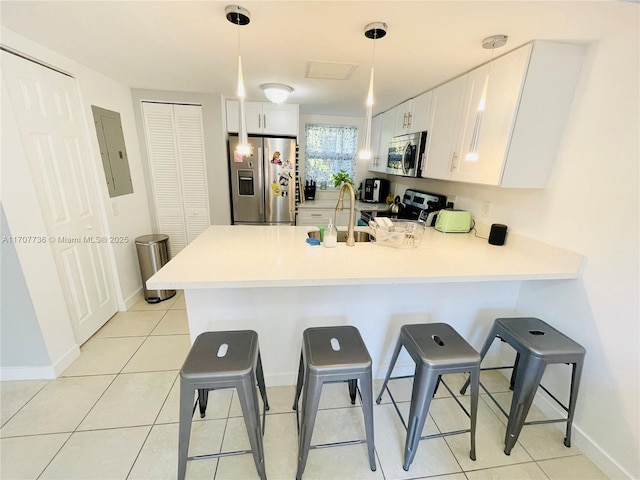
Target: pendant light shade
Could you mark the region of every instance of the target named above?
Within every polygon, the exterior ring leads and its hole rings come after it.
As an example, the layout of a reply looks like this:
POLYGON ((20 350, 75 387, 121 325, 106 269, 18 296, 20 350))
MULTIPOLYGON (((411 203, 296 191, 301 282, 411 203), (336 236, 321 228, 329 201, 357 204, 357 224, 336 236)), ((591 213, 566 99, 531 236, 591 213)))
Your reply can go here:
POLYGON ((240 31, 239 27, 250 23, 250 12, 246 9, 238 5, 230 5, 225 8, 225 13, 227 20, 237 26, 238 38, 238 73, 237 94, 239 102, 239 142, 236 148, 235 153, 242 156, 246 156, 251 155, 251 148, 248 141, 246 122, 245 101, 246 94, 244 85, 242 63, 240 51, 240 31))
POLYGON ((380 22, 375 22, 365 26, 364 33, 366 38, 373 39, 373 49, 369 85, 366 100, 365 133, 362 148, 359 153, 360 160, 369 160, 372 158, 371 143, 372 116, 374 100, 374 96, 373 92, 374 88, 375 45, 375 40, 382 38, 386 35, 387 24, 380 22))
POLYGON ((478 146, 480 131, 482 123, 482 119, 486 106, 487 91, 489 82, 493 57, 493 49, 504 46, 509 38, 505 35, 494 35, 484 39, 482 44, 483 48, 492 50, 491 58, 489 63, 489 67, 484 82, 480 100, 479 100, 474 128, 468 153, 465 156, 465 160, 468 161, 474 162, 478 160, 478 146))

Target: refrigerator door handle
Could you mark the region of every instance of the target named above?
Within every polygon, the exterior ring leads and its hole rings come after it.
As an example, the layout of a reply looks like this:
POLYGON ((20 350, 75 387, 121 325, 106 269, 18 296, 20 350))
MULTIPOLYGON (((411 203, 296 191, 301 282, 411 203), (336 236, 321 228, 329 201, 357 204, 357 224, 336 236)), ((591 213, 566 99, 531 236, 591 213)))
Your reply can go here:
MULTIPOLYGON (((264 158, 262 154, 262 147, 258 147, 258 155, 257 157, 259 162, 263 162, 262 168, 258 168, 258 185, 262 185, 264 189, 264 162, 264 158)), ((264 205, 266 200, 266 191, 267 190, 263 190, 263 195, 265 198, 262 202, 259 202, 259 211, 260 215, 264 215, 264 205)))

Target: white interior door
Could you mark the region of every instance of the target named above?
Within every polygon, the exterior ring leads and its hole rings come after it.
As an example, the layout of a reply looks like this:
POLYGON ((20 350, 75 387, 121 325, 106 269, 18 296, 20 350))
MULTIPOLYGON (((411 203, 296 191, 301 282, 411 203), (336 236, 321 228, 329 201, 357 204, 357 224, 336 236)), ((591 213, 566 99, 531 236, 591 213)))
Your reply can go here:
POLYGON ((87 146, 81 108, 74 78, 3 51, 2 56, 2 81, 7 91, 18 128, 48 236, 48 240, 61 282, 76 341, 81 344, 97 331, 117 310, 117 302, 114 293, 111 270, 107 259, 106 240, 100 214, 93 170, 87 146))

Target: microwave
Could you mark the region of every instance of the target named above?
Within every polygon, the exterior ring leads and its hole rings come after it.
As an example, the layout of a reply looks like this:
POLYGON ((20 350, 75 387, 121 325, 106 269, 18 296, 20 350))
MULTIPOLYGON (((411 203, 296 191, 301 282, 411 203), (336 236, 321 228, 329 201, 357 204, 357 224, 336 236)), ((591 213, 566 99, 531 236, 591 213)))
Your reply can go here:
POLYGON ((422 164, 426 145, 427 131, 393 137, 390 141, 388 151, 387 164, 386 173, 396 175, 415 177, 420 177, 422 164))

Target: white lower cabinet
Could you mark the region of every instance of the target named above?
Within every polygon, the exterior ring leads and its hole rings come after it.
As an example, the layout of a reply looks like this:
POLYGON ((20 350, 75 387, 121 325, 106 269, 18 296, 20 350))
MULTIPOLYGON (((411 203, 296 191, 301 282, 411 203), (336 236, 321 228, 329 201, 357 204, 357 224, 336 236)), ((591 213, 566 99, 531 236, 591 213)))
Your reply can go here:
POLYGON ((335 209, 302 208, 299 208, 296 220, 296 226, 323 226, 327 225, 330 219, 334 220, 334 212, 335 214, 335 226, 347 226, 349 219, 349 211, 346 207, 343 212, 335 212, 335 209))
POLYGON ((569 113, 585 49, 581 46, 543 41, 537 41, 526 45, 487 64, 434 90, 429 128, 426 161, 422 171, 423 177, 516 188, 544 188, 551 170, 569 113), (488 85, 484 112, 480 113, 478 108, 485 81, 488 85), (477 142, 472 141, 477 130, 477 142))

